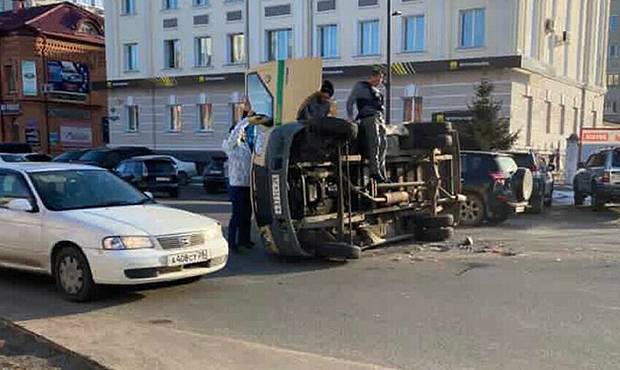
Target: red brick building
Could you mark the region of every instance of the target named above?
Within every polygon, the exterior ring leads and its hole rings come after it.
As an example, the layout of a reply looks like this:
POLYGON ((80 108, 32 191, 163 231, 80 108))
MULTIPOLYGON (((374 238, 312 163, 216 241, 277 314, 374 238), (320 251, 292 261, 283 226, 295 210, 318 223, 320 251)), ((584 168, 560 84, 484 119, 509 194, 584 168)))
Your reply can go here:
POLYGON ((55 154, 70 149, 99 146, 106 142, 104 121, 107 111, 107 98, 104 91, 92 91, 92 81, 106 81, 105 49, 103 19, 81 8, 65 2, 59 4, 23 9, 0 13, 0 142, 28 142, 38 151, 55 154))

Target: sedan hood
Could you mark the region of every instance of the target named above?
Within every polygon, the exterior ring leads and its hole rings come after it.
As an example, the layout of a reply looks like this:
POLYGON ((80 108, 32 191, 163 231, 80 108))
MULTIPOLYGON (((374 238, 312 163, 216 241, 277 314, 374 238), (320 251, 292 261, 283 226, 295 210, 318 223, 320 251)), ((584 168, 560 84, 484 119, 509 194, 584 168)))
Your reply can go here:
POLYGON ((148 235, 155 236, 188 233, 208 229, 218 223, 213 219, 187 212, 159 205, 138 205, 129 206, 89 209, 66 211, 66 216, 89 226, 107 230, 111 235, 126 236, 133 236, 148 235))

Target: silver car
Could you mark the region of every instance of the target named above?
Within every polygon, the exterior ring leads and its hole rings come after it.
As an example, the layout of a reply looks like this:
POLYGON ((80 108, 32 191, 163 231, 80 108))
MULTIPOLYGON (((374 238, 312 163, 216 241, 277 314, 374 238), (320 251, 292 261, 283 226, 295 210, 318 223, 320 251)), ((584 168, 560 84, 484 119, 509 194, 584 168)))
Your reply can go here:
POLYGON ((573 181, 574 197, 575 205, 579 206, 583 204, 586 197, 591 197, 591 203, 594 210, 603 210, 608 203, 620 201, 620 147, 602 149, 592 154, 586 162, 579 163, 579 169, 573 181))

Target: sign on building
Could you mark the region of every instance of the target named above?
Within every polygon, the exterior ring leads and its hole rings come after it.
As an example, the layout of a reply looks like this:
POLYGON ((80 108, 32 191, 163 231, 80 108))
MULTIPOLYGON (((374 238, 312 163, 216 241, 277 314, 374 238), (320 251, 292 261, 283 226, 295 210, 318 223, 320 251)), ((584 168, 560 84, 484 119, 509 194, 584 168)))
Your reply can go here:
POLYGON ((37 96, 38 94, 36 63, 33 61, 25 60, 21 62, 22 85, 23 95, 26 96, 37 96))

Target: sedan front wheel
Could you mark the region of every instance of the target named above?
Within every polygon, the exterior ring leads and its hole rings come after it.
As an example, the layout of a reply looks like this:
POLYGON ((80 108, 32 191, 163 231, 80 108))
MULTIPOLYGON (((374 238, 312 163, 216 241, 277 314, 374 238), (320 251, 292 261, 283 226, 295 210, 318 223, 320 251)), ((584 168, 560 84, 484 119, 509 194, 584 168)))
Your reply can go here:
POLYGON ((94 297, 96 286, 93 280, 89 265, 86 259, 79 249, 75 247, 64 247, 55 255, 54 272, 57 288, 64 298, 70 301, 79 302, 89 301, 94 297))

